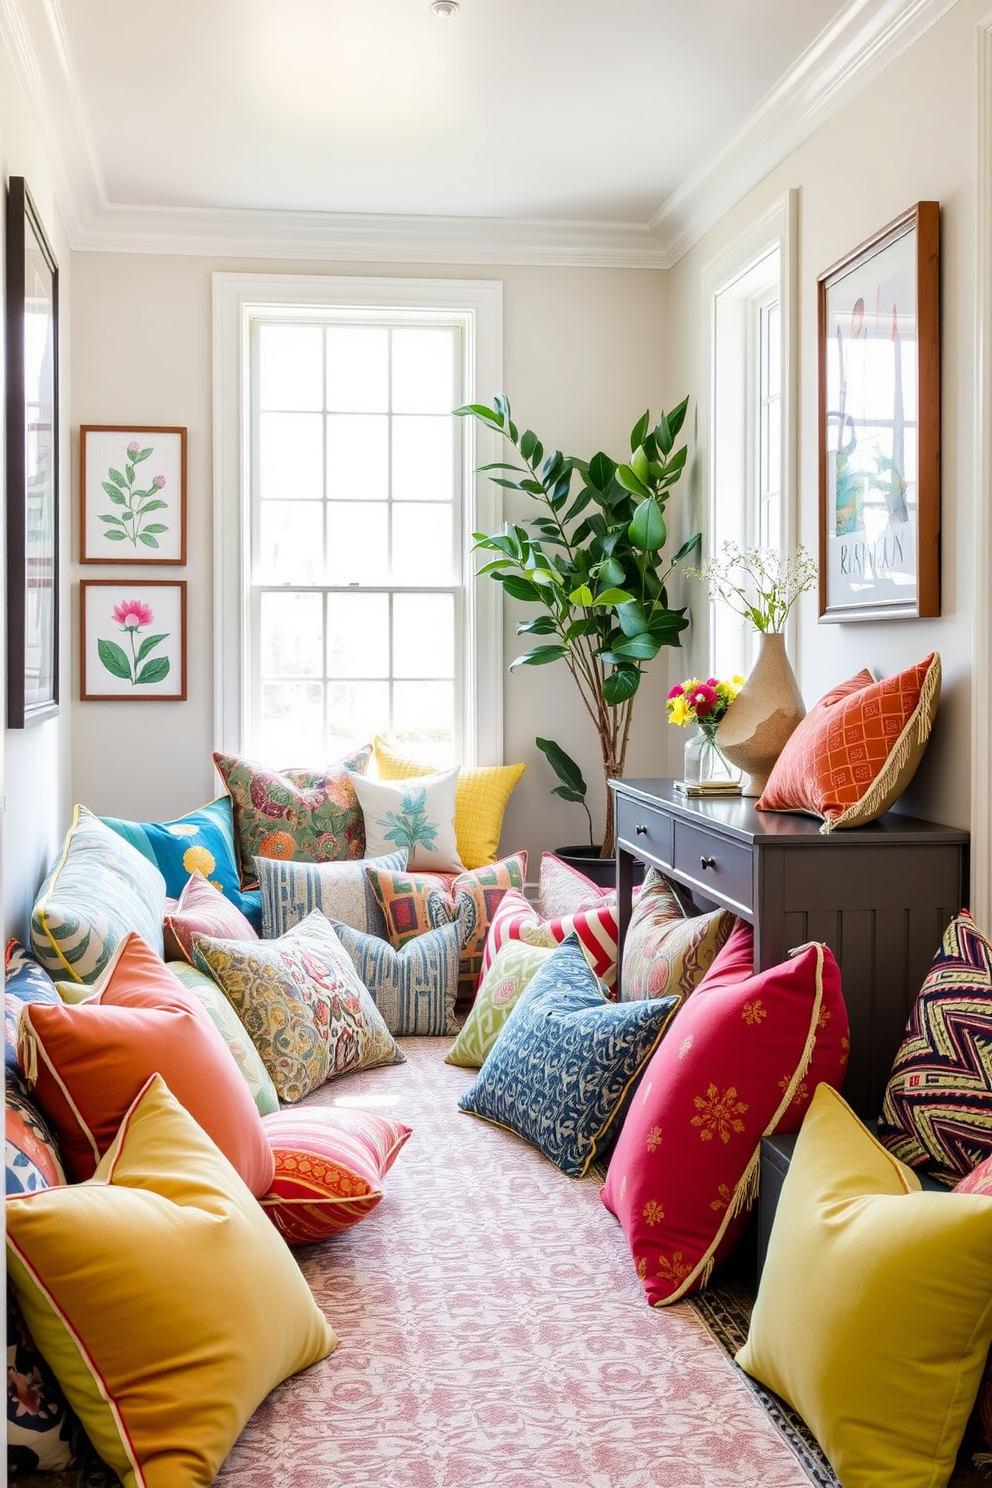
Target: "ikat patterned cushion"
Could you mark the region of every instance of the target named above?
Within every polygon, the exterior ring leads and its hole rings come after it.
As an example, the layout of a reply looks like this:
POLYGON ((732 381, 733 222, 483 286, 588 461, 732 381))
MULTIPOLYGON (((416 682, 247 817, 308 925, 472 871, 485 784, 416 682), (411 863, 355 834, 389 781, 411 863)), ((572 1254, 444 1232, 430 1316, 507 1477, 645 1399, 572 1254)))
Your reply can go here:
POLYGON ((483 964, 483 954, 494 918, 505 895, 523 889, 527 868, 527 853, 521 852, 499 862, 455 876, 434 874, 385 873, 368 866, 369 882, 384 914, 388 939, 396 949, 429 930, 460 919, 462 939, 459 979, 459 999, 471 1001, 475 996, 483 964))
POLYGON ((352 1227, 370 1214, 383 1198, 383 1178, 411 1133, 410 1127, 369 1111, 314 1107, 281 1112, 266 1119, 264 1126, 275 1158, 275 1177, 270 1191, 259 1202, 289 1245, 314 1243, 352 1227))
POLYGON ((742 1232, 757 1189, 760 1137, 798 1129, 817 1083, 842 1084, 848 1053, 848 1023, 837 964, 827 946, 814 942, 794 952, 790 961, 751 976, 747 974, 753 947, 743 928, 734 932, 698 988, 681 1006, 670 1032, 647 1067, 616 1144, 602 1192, 603 1201, 621 1222, 649 1303, 664 1306, 704 1286, 714 1266, 727 1255, 742 1232))
POLYGON ((355 787, 363 813, 367 857, 380 856, 398 848, 408 851, 407 867, 414 871, 461 872, 466 868, 458 853, 455 834, 455 796, 459 770, 455 768, 444 772, 396 781, 382 781, 355 777, 355 787))
POLYGON ((9 1073, 18 1073, 20 1068, 17 1059, 17 1024, 21 1006, 25 1003, 35 1001, 57 1003, 61 1000, 55 983, 45 970, 16 939, 11 939, 6 945, 4 991, 5 1065, 9 1073))
POLYGON ((261 890, 263 935, 267 939, 277 939, 317 908, 329 920, 340 921, 361 932, 386 937, 386 924, 380 905, 369 884, 366 869, 370 867, 382 872, 402 872, 407 866, 407 849, 400 849, 380 857, 327 863, 286 862, 258 857, 253 862, 261 890))
POLYGON ((258 939, 257 933, 243 913, 196 869, 189 877, 177 902, 165 915, 163 920, 164 954, 170 958, 192 963, 192 936, 196 933, 222 938, 253 940, 258 939))
POLYGON ((681 903, 668 880, 653 867, 646 874, 639 899, 633 908, 624 947, 621 981, 621 999, 627 1001, 676 993, 683 1001, 700 982, 720 949, 726 942, 736 922, 732 912, 721 909, 708 913, 686 916, 681 903))
POLYGON ((369 745, 325 770, 289 769, 280 772, 248 759, 217 752, 212 757, 231 799, 242 890, 257 888, 253 864, 254 856, 319 862, 361 858, 366 853, 363 815, 354 786, 355 774, 365 772, 372 752, 369 745))
POLYGON ((460 918, 407 942, 397 951, 385 940, 355 930, 337 921, 332 924, 360 979, 370 993, 390 1032, 398 1036, 445 1036, 457 1032, 454 1010, 458 987, 462 934, 460 918))
POLYGON ((940 657, 935 651, 913 667, 878 682, 865 670, 822 697, 791 734, 755 807, 759 810, 801 812, 823 817, 822 831, 863 825, 884 814, 910 783, 925 749, 939 701, 941 674, 940 657))
POLYGON ((279 1108, 279 1100, 273 1083, 256 1049, 233 1007, 213 979, 192 965, 183 961, 167 962, 169 969, 185 989, 202 1004, 226 1044, 231 1055, 247 1084, 258 1112, 262 1116, 276 1112, 279 1108))
POLYGON ((214 978, 239 1015, 282 1101, 294 1103, 329 1079, 352 1070, 399 1062, 404 1059, 333 929, 317 909, 278 940, 247 942, 194 937, 194 965, 214 978))
POLYGON ((501 948, 481 982, 470 1012, 454 1044, 445 1057, 446 1063, 469 1068, 481 1068, 522 992, 553 953, 553 948, 531 946, 522 941, 510 940, 501 948))
POLYGON ((606 1153, 635 1082, 658 1046, 679 1004, 676 996, 622 1005, 608 1001, 574 933, 551 955, 519 997, 474 1083, 459 1100, 460 1109, 511 1130, 532 1144, 569 1176, 582 1177, 594 1160, 606 1153))
POLYGON ((494 912, 481 963, 481 974, 485 976, 499 950, 510 940, 520 940, 529 945, 552 948, 561 943, 573 932, 577 935, 594 971, 610 992, 615 988, 617 978, 618 918, 615 898, 606 897, 592 908, 550 920, 544 920, 533 904, 520 892, 513 892, 506 895, 494 912))
POLYGON ((36 958, 52 976, 93 984, 104 971, 118 947, 134 931, 161 957, 163 950, 163 918, 166 894, 164 880, 157 867, 82 805, 77 805, 59 856, 42 885, 31 915, 31 946, 36 958))
POLYGON ((877 1136, 901 1162, 951 1186, 992 1154, 992 945, 964 909, 949 924, 915 1004, 887 1086, 877 1136))

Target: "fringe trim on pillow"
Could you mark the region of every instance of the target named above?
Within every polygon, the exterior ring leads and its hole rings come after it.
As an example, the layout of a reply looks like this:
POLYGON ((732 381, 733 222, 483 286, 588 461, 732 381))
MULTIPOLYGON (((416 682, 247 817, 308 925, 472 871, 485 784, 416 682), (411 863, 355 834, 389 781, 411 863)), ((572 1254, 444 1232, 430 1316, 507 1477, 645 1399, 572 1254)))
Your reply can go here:
POLYGON ((758 1197, 760 1170, 760 1143, 737 1185, 727 1212, 728 1219, 733 1218, 751 1208, 758 1197))
POLYGON ((931 704, 936 705, 935 695, 939 692, 941 680, 941 663, 939 653, 935 652, 922 684, 917 704, 878 774, 863 796, 832 820, 825 820, 820 828, 821 834, 827 834, 836 828, 845 826, 854 816, 861 821, 865 815, 876 816, 884 812, 893 777, 898 775, 907 763, 915 745, 922 747, 927 741, 932 724, 931 704), (915 725, 916 739, 912 737, 915 725))

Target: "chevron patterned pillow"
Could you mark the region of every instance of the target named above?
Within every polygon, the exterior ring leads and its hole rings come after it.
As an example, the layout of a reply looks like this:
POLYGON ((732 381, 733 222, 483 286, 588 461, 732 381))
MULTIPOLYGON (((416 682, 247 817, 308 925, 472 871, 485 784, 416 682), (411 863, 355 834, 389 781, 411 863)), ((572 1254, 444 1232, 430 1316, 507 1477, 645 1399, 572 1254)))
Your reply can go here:
POLYGON ((878 1138, 902 1162, 950 1186, 992 1154, 992 945, 964 909, 949 924, 910 1017, 904 1040, 895 1058, 878 1126, 878 1138))

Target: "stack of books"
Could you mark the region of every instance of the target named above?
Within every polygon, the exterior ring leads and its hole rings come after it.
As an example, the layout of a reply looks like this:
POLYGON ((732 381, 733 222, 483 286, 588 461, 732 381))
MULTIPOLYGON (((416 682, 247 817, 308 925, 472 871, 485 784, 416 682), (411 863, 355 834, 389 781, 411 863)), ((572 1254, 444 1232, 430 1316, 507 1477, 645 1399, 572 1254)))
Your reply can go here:
POLYGON ((693 798, 728 797, 740 796, 742 792, 741 784, 714 780, 710 781, 688 782, 681 780, 675 780, 674 786, 675 791, 687 797, 693 798))

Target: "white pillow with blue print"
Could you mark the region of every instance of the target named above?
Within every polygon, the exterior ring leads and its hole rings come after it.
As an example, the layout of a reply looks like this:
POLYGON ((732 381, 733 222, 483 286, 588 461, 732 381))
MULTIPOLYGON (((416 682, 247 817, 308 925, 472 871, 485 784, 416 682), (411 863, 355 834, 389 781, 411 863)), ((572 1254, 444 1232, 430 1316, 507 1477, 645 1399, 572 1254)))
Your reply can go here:
POLYGON ((454 827, 455 798, 459 769, 455 768, 440 773, 391 781, 375 780, 356 774, 351 779, 364 815, 367 859, 406 848, 409 854, 407 866, 409 871, 462 872, 465 866, 458 854, 454 827))

